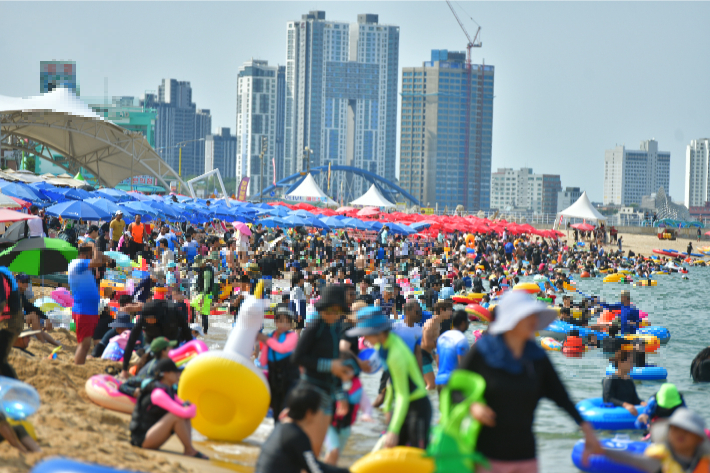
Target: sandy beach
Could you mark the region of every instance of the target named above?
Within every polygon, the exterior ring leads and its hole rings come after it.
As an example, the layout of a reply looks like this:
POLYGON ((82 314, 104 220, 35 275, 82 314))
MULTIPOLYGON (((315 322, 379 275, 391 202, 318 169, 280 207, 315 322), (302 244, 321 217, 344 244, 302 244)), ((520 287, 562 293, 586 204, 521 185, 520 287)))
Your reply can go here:
MULTIPOLYGON (((659 240, 656 235, 647 235, 619 233, 619 237, 623 237, 622 242, 622 248, 625 253, 631 250, 638 255, 650 256, 653 255, 652 249, 671 249, 686 252, 688 243, 692 241, 694 252, 700 247, 710 246, 710 240, 702 240, 699 242, 694 238, 680 237, 676 240, 659 240)), ((616 251, 617 247, 616 244, 607 244, 604 249, 616 251)), ((572 232, 570 232, 570 238, 567 240, 568 244, 574 242, 574 238, 572 232)), ((560 238, 565 239, 565 237, 560 238)))
POLYGON ((99 359, 88 359, 85 366, 74 366, 73 355, 76 345, 76 337, 65 329, 51 331, 52 336, 64 345, 56 360, 47 359, 53 347, 33 339, 28 349, 35 357, 14 349, 10 359, 20 379, 34 386, 39 392, 42 402, 40 410, 28 419, 34 426, 43 452, 35 454, 21 454, 6 442, 0 443, 0 473, 25 473, 44 458, 62 456, 82 461, 146 472, 217 473, 231 471, 206 461, 187 458, 176 453, 181 452, 181 447, 175 436, 158 452, 140 449, 130 445, 128 427, 130 416, 105 409, 88 400, 84 387, 87 379, 96 374, 103 373, 105 368, 116 363, 99 359))

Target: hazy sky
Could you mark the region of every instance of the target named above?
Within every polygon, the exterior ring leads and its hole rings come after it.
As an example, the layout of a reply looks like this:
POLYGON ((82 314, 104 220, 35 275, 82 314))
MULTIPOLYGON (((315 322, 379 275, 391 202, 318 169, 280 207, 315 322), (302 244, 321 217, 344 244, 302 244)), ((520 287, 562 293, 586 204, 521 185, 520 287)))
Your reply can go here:
MULTIPOLYGON (((643 139, 657 138, 660 149, 671 151, 671 196, 682 201, 686 146, 691 139, 710 136, 709 3, 513 2, 456 2, 482 26, 483 47, 474 51, 474 61, 496 66, 493 139, 493 168, 531 166, 536 173, 561 173, 563 186, 581 186, 595 202, 602 199, 604 150, 621 143, 636 150, 643 139)), ((327 19, 355 22, 357 13, 377 13, 381 23, 400 26, 400 69, 429 59, 431 49, 465 50, 466 40, 445 2, 261 2, 8 3, 0 1, 0 95, 26 96, 39 94, 39 60, 66 59, 76 60, 82 96, 103 96, 106 76, 109 95, 141 95, 147 90, 156 90, 162 77, 190 81, 196 106, 212 110, 213 128, 228 126, 235 132, 237 69, 251 57, 284 64, 286 51, 286 23, 311 10, 325 10, 327 19)), ((462 13, 465 24, 471 33, 477 26, 462 13)))

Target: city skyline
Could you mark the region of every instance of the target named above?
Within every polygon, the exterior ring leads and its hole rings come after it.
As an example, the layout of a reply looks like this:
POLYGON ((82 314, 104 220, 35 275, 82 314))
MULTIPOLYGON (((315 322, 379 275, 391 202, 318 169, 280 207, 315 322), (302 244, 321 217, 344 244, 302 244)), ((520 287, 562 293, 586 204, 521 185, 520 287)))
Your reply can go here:
MULTIPOLYGON (((561 174, 562 186, 582 186, 594 201, 602 201, 605 150, 617 144, 632 145, 653 136, 671 155, 670 195, 679 202, 684 196, 684 155, 689 141, 710 135, 709 98, 702 93, 709 66, 700 61, 707 38, 703 22, 710 10, 708 3, 462 3, 462 8, 483 26, 483 47, 474 51, 473 62, 497 65, 492 154, 492 167, 533 167, 538 172, 561 174)), ((271 65, 285 63, 286 23, 310 10, 322 9, 334 20, 351 22, 360 13, 379 14, 380 22, 400 27, 399 83, 402 68, 421 64, 421 52, 437 48, 459 51, 465 47, 465 38, 444 2, 389 3, 244 3, 77 4, 68 10, 64 4, 45 4, 40 15, 30 4, 4 3, 6 18, 32 14, 36 29, 30 41, 22 34, 20 22, 8 23, 0 31, 0 53, 5 71, 0 94, 14 96, 35 96, 39 60, 76 60, 82 95, 101 96, 104 92, 104 78, 108 76, 108 95, 140 96, 168 76, 191 82, 196 103, 212 112, 212 133, 221 127, 235 127, 237 67, 250 58, 268 60, 271 65), (104 34, 106 18, 111 18, 125 30, 121 42, 104 34), (154 16, 165 20, 147 27, 134 19, 154 16), (59 34, 51 26, 60 21, 76 26, 59 34), (239 28, 228 27, 235 18, 245 16, 260 20, 241 22, 239 28)), ((462 19, 471 32, 476 27, 464 14, 462 19)))

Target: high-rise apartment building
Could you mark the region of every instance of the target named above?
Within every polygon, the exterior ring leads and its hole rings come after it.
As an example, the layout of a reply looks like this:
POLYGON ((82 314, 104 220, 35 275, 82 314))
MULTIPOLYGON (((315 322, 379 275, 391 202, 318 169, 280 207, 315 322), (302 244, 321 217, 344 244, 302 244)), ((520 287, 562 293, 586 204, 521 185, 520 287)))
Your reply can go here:
POLYGON ((205 147, 205 164, 204 171, 205 173, 218 168, 223 179, 234 179, 236 176, 236 166, 237 140, 235 136, 230 134, 230 128, 223 126, 218 134, 210 134, 206 136, 204 145, 205 147))
POLYGON ((559 175, 536 174, 529 168, 522 168, 517 170, 508 168, 499 168, 491 177, 490 208, 501 210, 527 210, 539 213, 557 213, 557 194, 561 188, 559 175))
POLYGON ((184 178, 194 177, 202 174, 205 167, 205 146, 202 141, 211 133, 211 115, 208 109, 198 109, 192 101, 192 90, 189 82, 172 79, 163 79, 158 89, 158 94, 147 93, 141 105, 155 109, 157 113, 155 129, 155 147, 159 155, 175 170, 184 178), (180 147, 182 152, 180 157, 180 147))
POLYGON ((276 89, 276 120, 275 153, 275 167, 276 181, 280 180, 289 175, 285 173, 284 158, 285 142, 284 138, 285 122, 285 114, 286 66, 278 66, 277 72, 276 89))
MULTIPOLYGON (((379 24, 377 15, 367 14, 358 15, 356 24, 326 20, 324 11, 312 11, 297 21, 289 22, 287 28, 287 54, 286 71, 284 169, 285 175, 328 163, 355 166, 394 180, 396 163, 396 125, 399 35, 399 27, 379 24)), ((337 179, 331 187, 339 189, 337 179)))
POLYGON ((72 90, 76 95, 80 95, 77 79, 76 70, 76 63, 73 61, 40 61, 40 93, 45 93, 50 92, 56 88, 66 88, 72 90))
POLYGON ((262 183, 265 189, 274 181, 274 162, 277 155, 276 139, 277 133, 277 117, 278 67, 268 65, 267 61, 249 60, 239 69, 237 82, 237 142, 236 175, 238 180, 246 176, 250 177, 248 194, 252 195, 260 193, 262 183), (263 181, 261 175, 262 165, 264 173, 263 181), (262 162, 260 158, 265 147, 262 162))
POLYGON ((422 205, 453 208, 462 204, 466 210, 475 211, 489 208, 491 204, 491 166, 494 66, 488 65, 473 65, 468 75, 465 53, 442 50, 432 50, 431 61, 424 62, 422 67, 403 68, 400 158, 400 186, 419 199, 422 205))
POLYGON ((603 205, 611 205, 628 206, 632 204, 640 204, 643 196, 657 192, 662 187, 667 193, 669 186, 670 160, 670 152, 658 151, 658 143, 654 140, 641 141, 640 150, 630 150, 621 145, 605 151, 604 192, 603 205))
POLYGON ((582 194, 582 192, 579 187, 566 187, 565 189, 558 192, 557 205, 557 212, 560 212, 568 208, 580 198, 582 194))
POLYGON ((710 200, 710 139, 704 138, 705 139, 692 140, 686 149, 685 190, 685 194, 684 203, 686 207, 704 207, 710 200))

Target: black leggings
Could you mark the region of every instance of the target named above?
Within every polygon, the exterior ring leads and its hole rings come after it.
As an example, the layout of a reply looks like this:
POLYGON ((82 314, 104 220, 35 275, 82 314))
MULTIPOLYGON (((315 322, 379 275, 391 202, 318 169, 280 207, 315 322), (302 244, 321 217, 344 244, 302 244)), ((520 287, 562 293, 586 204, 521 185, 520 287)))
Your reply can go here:
POLYGON ((8 360, 9 354, 10 354, 14 343, 16 339, 16 334, 8 330, 4 329, 0 331, 0 375, 11 378, 17 379, 17 375, 14 369, 10 364, 8 360))
POLYGON ((410 446, 422 449, 426 449, 428 445, 430 428, 432 416, 432 408, 429 399, 426 397, 410 402, 409 409, 399 435, 399 446, 410 446))

